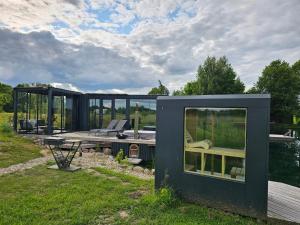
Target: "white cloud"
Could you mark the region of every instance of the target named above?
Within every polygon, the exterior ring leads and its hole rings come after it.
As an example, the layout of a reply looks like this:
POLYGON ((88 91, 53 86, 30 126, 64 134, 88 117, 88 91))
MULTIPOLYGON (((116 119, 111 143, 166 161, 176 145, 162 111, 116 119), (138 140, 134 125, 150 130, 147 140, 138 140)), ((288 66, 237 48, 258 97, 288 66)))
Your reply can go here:
POLYGON ((124 90, 128 91, 141 89, 156 85, 158 79, 162 80, 171 90, 180 87, 189 80, 193 79, 199 64, 203 62, 208 55, 221 56, 226 55, 241 78, 245 82, 247 87, 255 82, 265 65, 276 59, 283 59, 293 63, 300 58, 300 18, 298 14, 300 10, 299 0, 233 1, 193 1, 168 0, 162 1, 123 1, 101 0, 90 1, 76 0, 56 1, 44 0, 43 2, 14 0, 10 0, 0 3, 0 26, 8 28, 0 37, 2 45, 0 49, 0 59, 2 71, 0 67, 0 78, 16 83, 22 80, 41 80, 51 82, 70 83, 84 89, 120 91, 124 90), (135 19, 136 23, 132 26, 133 30, 127 35, 115 32, 135 19), (110 10, 111 14, 106 16, 109 22, 96 13, 104 10, 110 10), (25 78, 21 76, 24 71, 28 74, 25 78), (17 36, 20 32, 29 33, 17 36), (17 32, 8 34, 8 30, 17 32), (44 31, 50 31, 53 36, 44 31), (3 72, 10 75, 4 76, 3 72))
POLYGON ((69 90, 73 91, 82 92, 79 88, 70 83, 57 83, 53 82, 55 83, 50 83, 50 85, 56 88, 60 88, 62 89, 69 90))

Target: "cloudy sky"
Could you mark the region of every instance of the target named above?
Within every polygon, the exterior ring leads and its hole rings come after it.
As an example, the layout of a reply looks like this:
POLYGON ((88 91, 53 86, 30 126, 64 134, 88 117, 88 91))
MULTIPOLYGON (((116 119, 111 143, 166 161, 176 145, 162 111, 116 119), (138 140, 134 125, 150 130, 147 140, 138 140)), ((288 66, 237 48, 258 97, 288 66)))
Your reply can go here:
POLYGON ((84 91, 146 93, 149 89, 157 84, 159 79, 172 91, 182 86, 188 81, 194 79, 197 68, 208 56, 227 56, 242 81, 249 87, 256 81, 265 65, 276 59, 283 59, 292 64, 300 58, 300 0, 260 0, 254 1, 232 0, 228 1, 220 0, 147 0, 143 1, 81 0, 0 0, 0 81, 14 85, 18 83, 31 82, 51 83, 55 86, 84 91))

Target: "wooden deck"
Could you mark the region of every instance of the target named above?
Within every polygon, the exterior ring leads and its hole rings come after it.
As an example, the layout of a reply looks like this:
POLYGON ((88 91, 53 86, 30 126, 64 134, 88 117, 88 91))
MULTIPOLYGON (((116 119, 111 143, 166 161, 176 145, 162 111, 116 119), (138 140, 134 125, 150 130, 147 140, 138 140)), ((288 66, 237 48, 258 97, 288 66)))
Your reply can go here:
POLYGON ((115 137, 111 136, 96 136, 93 134, 89 134, 89 132, 87 131, 82 131, 78 132, 67 133, 57 134, 53 136, 62 137, 68 139, 78 139, 84 141, 95 142, 93 143, 99 142, 118 143, 124 143, 145 144, 155 146, 155 139, 135 139, 131 138, 123 139, 119 139, 115 137))
POLYGON ((288 221, 296 223, 300 223, 300 188, 299 188, 289 185, 282 183, 277 182, 269 181, 268 196, 268 217, 286 221, 288 221))

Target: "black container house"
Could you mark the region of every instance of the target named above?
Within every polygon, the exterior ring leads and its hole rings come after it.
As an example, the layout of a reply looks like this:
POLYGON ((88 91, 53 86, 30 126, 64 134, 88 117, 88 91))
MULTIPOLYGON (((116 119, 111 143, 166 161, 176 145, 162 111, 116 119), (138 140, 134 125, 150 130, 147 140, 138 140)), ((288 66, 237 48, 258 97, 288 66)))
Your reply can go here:
POLYGON ((178 195, 190 201, 196 202, 242 214, 260 218, 265 218, 267 214, 268 184, 268 148, 270 95, 212 95, 210 96, 168 97, 159 97, 157 101, 157 122, 155 172, 155 185, 157 189, 164 186, 168 186, 174 189, 178 195))
POLYGON ((81 131, 99 128, 105 128, 112 119, 128 119, 127 129, 131 127, 136 105, 138 103, 141 116, 139 126, 142 128, 147 125, 154 126, 156 123, 156 95, 138 95, 116 94, 83 93, 51 87, 16 87, 14 90, 14 115, 13 124, 16 131, 27 133, 47 134, 51 134, 76 131, 81 130, 81 131))

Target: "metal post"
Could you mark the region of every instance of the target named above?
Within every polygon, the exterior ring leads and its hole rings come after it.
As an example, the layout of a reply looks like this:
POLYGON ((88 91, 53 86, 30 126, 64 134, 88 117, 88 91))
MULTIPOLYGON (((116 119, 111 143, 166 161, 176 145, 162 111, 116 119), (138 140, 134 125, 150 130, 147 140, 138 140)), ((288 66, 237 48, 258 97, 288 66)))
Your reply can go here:
POLYGON ((100 119, 99 117, 99 124, 100 122, 99 127, 102 128, 103 122, 103 99, 100 99, 100 111, 99 115, 100 119))
POLYGON ((48 119, 47 117, 48 123, 47 127, 48 129, 48 134, 52 134, 52 124, 53 122, 52 117, 53 103, 52 88, 49 88, 48 91, 48 119))
POLYGON ((36 119, 37 133, 38 135, 39 129, 39 94, 36 94, 36 119))
POLYGON ((126 127, 127 125, 126 129, 129 129, 130 127, 131 122, 130 119, 130 99, 128 98, 126 98, 126 120, 128 121, 126 127))
POLYGON ((25 122, 26 126, 26 133, 28 130, 28 124, 29 116, 28 118, 29 108, 29 94, 27 91, 26 96, 26 124, 25 122))
POLYGON ((17 131, 17 127, 18 113, 18 94, 17 90, 14 90, 13 92, 14 108, 14 112, 13 123, 13 127, 15 131, 17 131))
POLYGON ((111 106, 111 121, 113 118, 114 120, 116 115, 115 110, 115 99, 112 99, 111 106))

